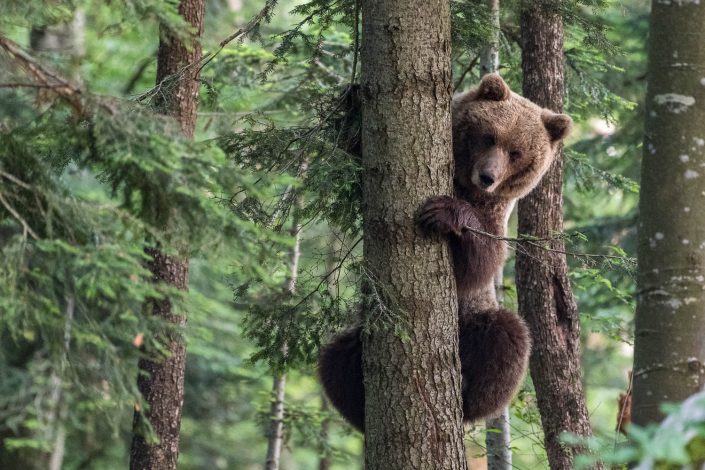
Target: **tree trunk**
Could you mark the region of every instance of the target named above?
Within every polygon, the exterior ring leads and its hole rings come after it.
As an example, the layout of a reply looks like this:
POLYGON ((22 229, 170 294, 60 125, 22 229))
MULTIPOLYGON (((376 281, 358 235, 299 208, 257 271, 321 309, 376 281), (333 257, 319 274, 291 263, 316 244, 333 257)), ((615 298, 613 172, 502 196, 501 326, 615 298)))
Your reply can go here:
MULTIPOLYGON (((510 470, 512 466, 510 415, 509 407, 507 405, 497 417, 488 418, 485 422, 485 427, 492 432, 487 432, 485 441, 487 458, 487 470, 510 470)), ((498 73, 500 61, 499 54, 500 24, 500 0, 486 0, 489 8, 493 29, 486 45, 480 53, 480 72, 481 76, 491 73, 498 73)), ((503 283, 503 265, 496 274, 493 292, 488 292, 488 296, 494 295, 496 305, 501 304, 503 295, 502 289, 503 283)), ((503 232, 507 234, 507 226, 503 232)))
MULTIPOLYGON (((319 433, 319 459, 318 470, 330 470, 332 465, 332 454, 330 444, 330 438, 331 420, 328 415, 331 409, 330 404, 324 392, 322 390, 320 396, 321 401, 320 406, 320 411, 325 417, 322 422, 319 433)), ((340 253, 342 234, 333 227, 331 227, 328 246, 329 250, 329 254, 326 259, 325 273, 330 273, 334 271, 340 262, 340 253)), ((354 119, 359 125, 360 108, 359 97, 357 94, 350 97, 352 106, 348 108, 348 118, 349 122, 354 119)), ((345 144, 344 150, 361 159, 360 150, 353 154, 356 145, 346 145, 354 142, 350 138, 353 134, 346 132, 340 134, 347 136, 339 141, 345 144)), ((339 292, 338 285, 338 276, 330 276, 328 283, 328 290, 332 298, 339 292)), ((357 141, 359 144, 359 126, 355 128, 354 135, 358 136, 357 141)))
POLYGON ((267 452, 264 466, 265 470, 278 470, 280 465, 281 452, 284 439, 284 404, 286 384, 286 373, 280 373, 275 375, 273 381, 272 394, 274 398, 271 405, 269 421, 267 452))
MULTIPOLYGON (((273 381, 273 390, 274 400, 271 405, 268 438, 268 444, 264 470, 278 470, 280 466, 281 452, 284 441, 284 424, 285 410, 284 405, 286 385, 286 372, 275 373, 273 381)), ((294 245, 291 252, 289 277, 286 282, 287 293, 291 296, 295 294, 298 275, 298 269, 300 254, 300 242, 302 226, 299 220, 299 212, 303 206, 302 196, 297 194, 294 212, 294 218, 290 234, 294 236, 294 245)), ((286 354, 287 347, 286 342, 283 346, 283 354, 286 354)))
MULTIPOLYGON (((573 450, 561 444, 559 439, 562 432, 568 432, 583 436, 592 435, 581 379, 580 350, 580 327, 577 307, 568 276, 567 262, 564 255, 531 246, 524 246, 517 251, 516 270, 519 310, 527 322, 532 333, 533 347, 530 362, 531 376, 534 384, 545 437, 545 445, 551 469, 573 469, 573 450)), ((562 112, 564 89, 563 40, 563 19, 551 9, 557 6, 554 2, 548 2, 542 7, 533 2, 526 2, 523 6, 521 16, 523 91, 525 97, 556 112, 562 112)), ((554 232, 563 230, 562 202, 563 154, 560 150, 555 161, 538 187, 518 204, 518 233, 539 237, 550 237, 554 232)), ((565 247, 559 240, 551 243, 552 249, 561 250, 565 247)))
MULTIPOLYGON (((330 449, 330 427, 331 421, 329 417, 325 417, 322 422, 319 434, 320 439, 319 458, 318 470, 330 470, 332 465, 332 461, 330 449)), ((323 414, 327 414, 329 412, 330 408, 328 401, 324 393, 321 393, 321 404, 320 409, 323 414)))
MULTIPOLYGON (((138 378, 138 386, 149 408, 143 413, 138 410, 134 414, 133 437, 130 455, 130 469, 135 470, 167 470, 176 469, 179 450, 179 435, 183 400, 186 351, 184 340, 177 334, 169 334, 167 338, 168 357, 159 362, 144 359, 139 362, 140 374, 138 378), (145 416, 149 421, 160 442, 150 444, 143 434, 145 416)), ((181 0, 178 11, 186 21, 194 27, 194 39, 191 44, 186 44, 165 32, 159 44, 156 83, 160 84, 166 77, 183 71, 183 75, 161 93, 162 101, 158 103, 159 111, 174 117, 178 122, 184 136, 192 138, 195 130, 199 83, 197 66, 183 70, 187 64, 197 64, 202 56, 200 39, 203 29, 204 11, 205 5, 204 0, 181 0)), ((188 260, 184 257, 166 255, 158 247, 145 250, 153 259, 148 263, 154 282, 163 282, 182 290, 188 289, 188 260)), ((169 298, 150 302, 151 313, 179 326, 186 324, 185 313, 175 311, 169 298)))
POLYGON ((448 249, 440 238, 424 237, 415 226, 414 216, 418 208, 431 196, 452 193, 451 124, 450 18, 448 2, 441 0, 363 0, 362 69, 363 120, 362 133, 363 168, 364 265, 368 334, 363 334, 363 369, 365 389, 366 470, 383 469, 465 469, 459 372, 457 297, 448 249))
POLYGON ((641 179, 638 249, 639 268, 635 336, 632 421, 642 426, 663 419, 658 405, 665 402, 679 402, 703 388, 705 381, 705 231, 705 112, 705 50, 705 5, 700 2, 653 1, 651 15, 646 124, 641 179))
POLYGON ((34 27, 30 30, 29 41, 30 49, 38 53, 45 53, 55 54, 59 57, 62 71, 74 81, 80 81, 80 66, 85 53, 85 11, 79 8, 74 11, 72 20, 57 24, 34 27))
POLYGON ((487 0, 488 7, 492 24, 492 31, 486 45, 482 50, 480 54, 480 76, 490 73, 496 73, 499 68, 499 51, 500 29, 500 0, 487 0))

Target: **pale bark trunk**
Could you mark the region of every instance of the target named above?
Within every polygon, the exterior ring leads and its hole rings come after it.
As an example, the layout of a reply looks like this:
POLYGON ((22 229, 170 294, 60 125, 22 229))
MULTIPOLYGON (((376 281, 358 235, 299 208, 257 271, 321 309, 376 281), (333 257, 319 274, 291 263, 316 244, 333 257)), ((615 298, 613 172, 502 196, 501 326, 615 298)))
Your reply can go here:
MULTIPOLYGON (((138 387, 149 407, 144 413, 160 442, 151 445, 143 434, 143 412, 135 411, 133 426, 133 437, 130 454, 130 470, 176 470, 179 451, 179 438, 183 400, 186 353, 184 339, 177 334, 170 334, 166 337, 169 356, 158 362, 145 359, 139 361, 140 374, 138 378, 138 387)), ((159 43, 156 84, 158 85, 166 78, 180 71, 184 75, 160 93, 161 101, 157 103, 159 111, 176 118, 185 137, 192 138, 195 130, 199 83, 197 66, 184 69, 186 65, 198 63, 202 56, 200 40, 203 30, 205 0, 181 0, 178 11, 184 19, 194 27, 195 35, 191 44, 186 44, 174 37, 166 36, 159 43)), ((146 251, 152 258, 148 266, 155 282, 164 282, 180 290, 188 290, 188 258, 164 254, 158 247, 146 251)), ((172 303, 169 299, 150 301, 151 313, 179 326, 186 325, 185 313, 174 311, 172 303)), ((164 225, 168 223, 164 214, 160 214, 164 225)))
MULTIPOLYGON (((491 429, 491 432, 487 432, 485 441, 487 458, 487 470, 510 470, 512 465, 510 418, 509 405, 502 410, 499 416, 485 420, 486 429, 491 429)), ((497 73, 500 65, 499 49, 500 31, 500 0, 487 0, 491 18, 493 29, 486 46, 480 53, 480 70, 481 76, 491 73, 497 73)), ((496 274, 493 292, 497 305, 501 304, 503 295, 502 289, 503 281, 503 265, 496 274)), ((506 225, 503 233, 507 233, 506 225)))
MULTIPOLYGON (((268 434, 268 445, 264 469, 267 470, 278 470, 280 467, 281 453, 284 440, 284 429, 286 374, 283 372, 275 375, 273 382, 273 389, 274 401, 272 402, 270 414, 270 426, 268 434)), ((298 267, 300 256, 300 239, 302 226, 298 219, 298 211, 304 206, 300 196, 296 196, 296 205, 291 233, 294 237, 294 245, 291 252, 290 265, 290 271, 286 288, 289 295, 294 295, 298 278, 298 267)), ((283 344, 283 354, 286 354, 287 345, 283 344)))
POLYGON ((490 15, 493 29, 486 45, 480 53, 480 72, 481 76, 490 73, 496 73, 499 68, 499 52, 500 30, 500 0, 487 0, 488 7, 490 11, 490 15))
MULTIPOLYGON (((85 13, 77 8, 71 21, 51 26, 33 27, 30 32, 30 49, 36 53, 56 53, 64 64, 64 70, 74 81, 79 79, 79 65, 84 54, 85 28, 85 13)), ((51 409, 48 423, 52 433, 52 445, 50 453, 40 460, 50 470, 60 470, 63 465, 65 451, 66 435, 65 421, 68 409, 64 393, 65 384, 58 369, 53 369, 49 381, 52 385, 50 396, 51 409)), ((66 302, 64 332, 64 359, 66 362, 69 351, 75 308, 75 299, 71 296, 66 296, 66 302)))
POLYGON ((284 405, 286 382, 286 373, 281 373, 274 376, 272 392, 274 399, 271 405, 269 423, 267 452, 264 466, 265 470, 278 470, 280 465, 281 454, 284 438, 284 405))
MULTIPOLYGON (((332 457, 330 449, 330 435, 331 419, 327 416, 321 424, 319 436, 320 441, 318 470, 330 470, 332 463, 332 457)), ((326 259, 325 273, 331 273, 340 262, 341 234, 332 226, 328 246, 330 252, 326 259)), ((328 291, 332 297, 338 294, 338 276, 334 275, 329 278, 328 285, 328 291)), ((330 412, 331 407, 325 394, 322 390, 320 396, 321 400, 320 409, 324 415, 330 412)), ((353 97, 358 106, 352 106, 350 109, 351 116, 355 116, 359 117, 359 102, 357 97, 353 97)), ((351 153, 353 152, 354 145, 346 145, 345 150, 351 153)), ((346 138, 343 142, 347 144, 351 144, 350 138, 346 138)), ((357 158, 361 158, 360 152, 354 154, 357 158)), ((359 126, 355 133, 359 136, 359 126)))
POLYGON ((75 10, 71 21, 50 26, 33 27, 30 32, 29 44, 31 49, 36 52, 57 54, 60 58, 62 71, 75 81, 80 81, 80 64, 85 54, 85 12, 80 8, 75 10))
MULTIPOLYGON (((53 441, 52 450, 49 456, 48 465, 48 470, 61 470, 65 454, 66 434, 65 422, 68 409, 63 391, 65 385, 61 377, 55 369, 51 374, 50 381, 54 387, 51 394, 53 407, 51 422, 53 429, 53 441)), ((66 296, 66 317, 64 327, 64 360, 68 363, 68 355, 70 347, 75 309, 75 299, 71 296, 66 296)))
POLYGON ((414 222, 415 211, 431 196, 452 193, 451 127, 450 18, 448 2, 440 0, 421 2, 410 0, 362 0, 362 71, 363 119, 362 134, 363 166, 364 265, 366 298, 365 320, 371 331, 363 336, 363 369, 365 388, 366 470, 465 469, 459 372, 457 299, 448 248, 441 239, 423 237, 414 222), (400 339, 399 329, 409 336, 400 339))
MULTIPOLYGON (((332 463, 331 453, 329 449, 330 443, 329 444, 330 432, 330 418, 327 417, 322 421, 319 436, 321 444, 318 470, 330 470, 332 463)), ((325 394, 321 393, 321 413, 328 413, 330 409, 327 398, 326 398, 325 394)))
POLYGON ((636 312, 632 420, 639 425, 646 425, 663 419, 659 407, 663 402, 679 402, 703 388, 705 377, 705 212, 705 92, 705 2, 653 1, 651 14, 646 123, 641 179, 640 204, 640 222, 638 228, 638 291, 636 312))
MULTIPOLYGON (((545 445, 551 469, 562 470, 573 468, 574 450, 560 443, 560 436, 564 431, 587 437, 592 434, 583 390, 580 357, 580 328, 578 310, 568 276, 567 262, 564 255, 525 245, 516 254, 516 280, 520 313, 526 320, 532 333, 533 347, 530 362, 530 370, 535 389, 544 432, 545 445)), ((521 15, 521 27, 523 90, 524 96, 541 106, 559 113, 563 108, 564 82, 563 45, 563 24, 561 16, 548 9, 556 8, 557 4, 540 5, 536 2, 524 2, 521 15)), ((563 229, 563 154, 560 150, 555 161, 538 187, 518 204, 518 233, 547 238, 563 229)), ((561 241, 553 241, 551 247, 561 251, 564 247, 561 241)))

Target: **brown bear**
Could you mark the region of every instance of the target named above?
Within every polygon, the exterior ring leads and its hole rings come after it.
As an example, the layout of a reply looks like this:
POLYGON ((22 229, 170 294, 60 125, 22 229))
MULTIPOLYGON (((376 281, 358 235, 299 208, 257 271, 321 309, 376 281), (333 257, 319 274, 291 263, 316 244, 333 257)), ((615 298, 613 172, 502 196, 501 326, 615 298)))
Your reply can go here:
MULTIPOLYGON (((571 127, 571 117, 544 109, 512 92, 498 74, 485 75, 478 87, 453 99, 453 146, 455 167, 454 196, 436 196, 428 200, 419 211, 417 222, 423 232, 447 237, 452 251, 459 303, 459 352, 461 364, 464 421, 473 421, 497 413, 510 401, 525 375, 531 343, 527 327, 516 314, 501 308, 489 296, 494 276, 503 263, 506 253, 504 242, 476 232, 505 236, 507 220, 517 199, 526 195, 536 186, 552 162, 559 144, 571 127)), ((341 334, 322 350, 319 362, 320 377, 328 398, 350 424, 360 430, 364 430, 364 389, 362 373, 360 328, 356 327, 341 334)))

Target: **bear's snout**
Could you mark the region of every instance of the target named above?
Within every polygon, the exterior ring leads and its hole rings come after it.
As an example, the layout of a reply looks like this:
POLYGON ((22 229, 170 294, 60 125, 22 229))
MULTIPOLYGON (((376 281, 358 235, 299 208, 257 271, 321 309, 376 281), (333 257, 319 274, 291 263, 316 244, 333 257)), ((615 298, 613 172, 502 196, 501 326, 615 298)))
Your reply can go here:
POLYGON ((495 182, 495 176, 489 173, 483 172, 479 174, 479 181, 482 188, 485 189, 489 187, 495 182))
POLYGON ((507 155, 503 150, 495 146, 484 155, 477 160, 473 169, 471 180, 474 185, 485 192, 493 192, 501 182, 507 169, 507 155))

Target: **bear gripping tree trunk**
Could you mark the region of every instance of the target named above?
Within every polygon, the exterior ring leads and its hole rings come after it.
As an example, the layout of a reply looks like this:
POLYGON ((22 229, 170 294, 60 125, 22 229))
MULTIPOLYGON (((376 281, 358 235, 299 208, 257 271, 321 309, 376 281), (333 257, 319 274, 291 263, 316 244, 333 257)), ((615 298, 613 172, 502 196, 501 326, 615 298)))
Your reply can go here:
POLYGON ((362 140, 364 175, 363 179, 364 263, 366 302, 366 323, 370 328, 370 334, 363 334, 363 367, 365 390, 366 470, 465 469, 459 370, 457 300, 448 247, 440 238, 423 237, 413 221, 416 211, 431 195, 452 194, 451 122, 450 17, 448 2, 441 0, 362 0, 363 29, 361 58, 362 68, 363 119, 362 140))
MULTIPOLYGON (((516 270, 519 310, 528 323, 533 339, 533 346, 530 362, 531 377, 535 386, 550 467, 554 470, 565 470, 573 468, 573 452, 558 440, 563 431, 585 436, 592 435, 581 379, 580 352, 580 327, 577 307, 570 284, 565 256, 555 252, 550 252, 531 246, 525 245, 517 251, 516 270)), ((563 25, 561 16, 554 12, 558 2, 549 1, 540 6, 526 1, 522 8, 521 25, 523 88, 524 96, 539 105, 557 112, 562 111, 564 90, 563 25)), ((563 229, 562 201, 563 159, 562 150, 542 181, 518 206, 518 233, 547 238, 563 229)), ((553 241, 552 249, 563 250, 563 242, 553 241)))
MULTIPOLYGON (((184 339, 172 334, 168 339, 169 357, 157 363, 143 358, 139 363, 140 373, 138 387, 149 407, 146 414, 159 440, 156 444, 149 444, 140 431, 142 416, 141 412, 135 412, 134 423, 134 433, 130 455, 130 469, 135 470, 176 470, 179 448, 179 437, 183 400, 186 353, 184 339)), ((194 39, 192 44, 185 44, 172 36, 165 34, 159 44, 156 84, 160 87, 165 78, 177 73, 184 73, 176 81, 164 87, 162 101, 157 103, 159 111, 176 118, 185 137, 193 137, 195 128, 198 93, 198 64, 202 56, 200 41, 203 27, 205 0, 181 0, 178 13, 194 28, 194 39)), ((163 282, 182 290, 188 289, 188 259, 165 254, 158 247, 146 250, 152 259, 148 266, 155 282, 163 282)), ((181 325, 185 325, 186 319, 183 313, 175 312, 169 298, 151 302, 152 314, 160 316, 166 321, 181 325)))
POLYGON ((646 123, 641 178, 638 235, 638 292, 636 313, 632 421, 643 426, 663 419, 659 406, 662 402, 678 402, 703 389, 705 382, 705 220, 705 50, 705 2, 653 1, 651 14, 646 123))

